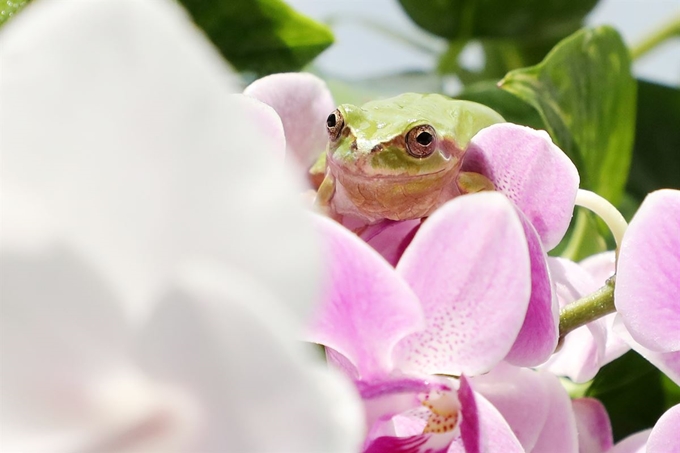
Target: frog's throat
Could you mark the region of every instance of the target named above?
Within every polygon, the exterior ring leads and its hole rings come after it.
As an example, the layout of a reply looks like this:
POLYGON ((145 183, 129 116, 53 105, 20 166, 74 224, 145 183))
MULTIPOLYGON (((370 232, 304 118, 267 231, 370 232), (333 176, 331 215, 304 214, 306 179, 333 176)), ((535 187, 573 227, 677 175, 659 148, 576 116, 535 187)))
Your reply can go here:
POLYGON ((460 194, 455 180, 459 170, 454 167, 427 174, 415 175, 387 175, 373 176, 340 171, 334 174, 337 181, 338 188, 352 204, 347 210, 340 206, 335 206, 335 210, 339 214, 357 215, 365 218, 371 222, 382 219, 401 220, 417 219, 429 216, 439 206, 450 199, 460 194))

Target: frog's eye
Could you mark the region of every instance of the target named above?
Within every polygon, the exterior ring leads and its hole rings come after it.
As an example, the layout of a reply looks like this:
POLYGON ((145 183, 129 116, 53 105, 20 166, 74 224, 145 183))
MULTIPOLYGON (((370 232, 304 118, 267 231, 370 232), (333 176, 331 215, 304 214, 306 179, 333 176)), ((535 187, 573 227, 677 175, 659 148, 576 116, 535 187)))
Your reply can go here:
POLYGON ((419 158, 423 158, 432 154, 436 147, 436 133, 433 127, 429 125, 421 125, 415 127, 408 132, 406 136, 407 152, 414 157, 419 158))
POLYGON ((327 130, 330 140, 334 141, 338 139, 342 132, 344 125, 344 120, 339 110, 334 110, 328 117, 326 121, 327 130))

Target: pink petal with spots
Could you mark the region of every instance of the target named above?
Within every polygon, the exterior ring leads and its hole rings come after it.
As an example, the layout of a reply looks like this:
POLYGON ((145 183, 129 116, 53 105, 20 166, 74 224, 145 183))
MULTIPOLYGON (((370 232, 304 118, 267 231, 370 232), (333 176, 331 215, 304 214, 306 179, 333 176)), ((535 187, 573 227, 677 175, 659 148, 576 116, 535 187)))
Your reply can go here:
POLYGON ((674 406, 664 413, 654 426, 647 442, 647 453, 680 453, 680 436, 678 436, 678 427, 680 427, 680 404, 674 406))
POLYGON ((482 129, 471 141, 464 159, 463 170, 481 173, 488 177, 495 185, 497 189, 508 196, 528 218, 538 233, 545 248, 549 250, 558 244, 566 231, 573 213, 574 203, 579 183, 579 175, 574 165, 569 159, 551 140, 547 132, 509 123, 501 123, 482 129))
POLYGON ((551 451, 544 446, 540 448, 536 445, 549 444, 552 439, 560 441, 570 452, 569 448, 576 449, 576 428, 568 396, 555 376, 549 373, 539 372, 525 368, 516 367, 502 363, 489 373, 469 379, 475 391, 483 395, 503 416, 526 451, 551 451))
POLYGON ((409 284, 419 298, 425 312, 427 328, 408 337, 395 350, 395 358, 401 369, 417 373, 459 375, 463 373, 473 375, 488 371, 507 354, 518 334, 526 314, 530 293, 530 264, 522 225, 511 203, 501 193, 487 192, 455 198, 441 207, 423 224, 397 265, 397 271, 409 284))
POLYGON ((651 429, 648 429, 629 436, 625 438, 614 446, 608 453, 646 453, 646 449, 647 441, 651 433, 651 429))
POLYGON ((615 294, 616 307, 632 337, 639 343, 648 349, 663 352, 680 351, 680 265, 680 191, 667 189, 654 192, 646 197, 627 229, 620 249, 615 294))
MULTIPOLYGON (((522 446, 513 433, 510 427, 497 408, 478 392, 474 392, 466 376, 461 376, 458 395, 461 405, 461 414, 462 418, 460 426, 461 438, 466 453, 497 452, 524 452, 522 446)), ((463 451, 458 448, 452 448, 448 451, 463 451)))
MULTIPOLYGON (((603 320, 597 320, 577 329, 566 335, 561 348, 541 367, 555 375, 568 377, 573 381, 579 383, 586 382, 593 378, 603 364, 605 353, 605 346, 607 339, 607 333, 603 320)), ((555 283, 560 308, 598 289, 599 285, 592 279, 590 274, 578 264, 566 259, 558 258, 549 258, 549 263, 551 274, 555 283)))
POLYGON ((517 366, 536 366, 542 363, 552 355, 557 345, 558 339, 559 308, 549 273, 546 254, 541 246, 540 239, 531 224, 519 210, 518 215, 522 221, 528 248, 531 265, 531 295, 527 312, 520 332, 505 360, 517 366))
POLYGON ((578 433, 579 453, 599 453, 607 451, 613 447, 613 434, 610 420, 604 405, 599 401, 593 398, 579 398, 572 401, 572 405, 576 420, 576 424, 578 433))
POLYGON ((325 293, 312 321, 307 340, 328 346, 344 356, 357 368, 360 378, 366 379, 387 374, 393 369, 392 353, 395 345, 406 336, 424 327, 423 312, 417 297, 406 283, 379 254, 355 235, 335 221, 319 216, 315 216, 316 227, 325 242, 327 278, 325 293))
POLYGON ((282 73, 264 77, 255 81, 244 90, 244 94, 251 96, 271 106, 278 114, 282 121, 286 138, 288 155, 306 171, 326 148, 327 136, 325 125, 326 118, 336 108, 331 94, 323 80, 309 73, 282 73))

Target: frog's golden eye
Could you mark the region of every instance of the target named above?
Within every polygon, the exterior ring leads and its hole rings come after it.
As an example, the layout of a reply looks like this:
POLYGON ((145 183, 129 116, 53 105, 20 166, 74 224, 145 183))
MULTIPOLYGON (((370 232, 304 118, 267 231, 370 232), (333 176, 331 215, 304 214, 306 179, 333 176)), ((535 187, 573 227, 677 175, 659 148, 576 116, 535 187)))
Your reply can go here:
POLYGON ((411 129, 406 136, 406 144, 408 153, 414 157, 419 158, 423 158, 429 156, 435 151, 436 145, 436 133, 433 127, 429 125, 420 125, 411 129))
POLYGON ((340 110, 336 110, 327 117, 326 124, 327 130, 330 140, 334 141, 338 139, 342 132, 344 125, 344 120, 340 110))

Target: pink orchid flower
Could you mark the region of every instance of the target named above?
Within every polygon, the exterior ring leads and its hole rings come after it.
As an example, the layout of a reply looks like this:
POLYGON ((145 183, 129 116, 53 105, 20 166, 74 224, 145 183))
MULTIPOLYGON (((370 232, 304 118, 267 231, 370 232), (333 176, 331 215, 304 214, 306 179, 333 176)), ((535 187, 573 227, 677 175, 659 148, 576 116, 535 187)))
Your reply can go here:
POLYGON ((80 2, 44 0, 34 2, 2 28, 0 34, 2 142, 2 229, 0 239, 0 262, 2 269, 0 332, 2 336, 0 451, 29 452, 97 452, 354 451, 361 441, 362 411, 355 389, 339 373, 334 374, 297 338, 315 302, 320 262, 308 219, 298 201, 298 189, 271 154, 284 155, 281 126, 278 140, 249 119, 278 116, 231 97, 237 90, 236 78, 174 0, 80 2))
MULTIPOLYGON (((369 434, 365 446, 367 451, 515 451, 531 450, 554 437, 575 447, 576 429, 568 397, 553 375, 526 370, 529 375, 509 365, 499 365, 513 353, 530 357, 545 347, 538 343, 518 343, 517 339, 526 325, 532 290, 532 264, 522 221, 512 203, 503 194, 488 192, 456 198, 440 208, 420 228, 395 267, 355 235, 332 220, 319 217, 316 223, 326 241, 327 264, 330 268, 325 303, 319 308, 308 339, 326 346, 329 360, 355 380, 366 404, 369 434), (519 390, 508 391, 508 384, 494 388, 493 382, 515 382, 519 390), (461 376, 460 380, 443 380, 433 375, 461 376), (549 411, 555 422, 545 420, 549 411), (502 411, 490 403, 496 400, 502 411)), ((545 327, 538 324, 531 327, 539 331, 545 327)))
MULTIPOLYGON (((579 178, 574 165, 552 142, 547 133, 508 123, 491 126, 482 130, 473 138, 466 152, 462 170, 482 173, 494 183, 498 190, 513 202, 524 231, 525 243, 531 260, 532 286, 531 297, 525 323, 513 349, 506 359, 517 366, 533 366, 545 361, 553 352, 557 343, 557 300, 552 291, 545 249, 550 249, 558 243, 566 230, 572 215, 579 178), (529 349, 527 344, 540 345, 529 349)), ((269 105, 280 115, 287 143, 287 154, 304 172, 326 147, 325 118, 336 107, 324 82, 311 74, 273 74, 252 83, 243 93, 269 105)), ((392 264, 396 266, 420 227, 420 220, 397 222, 387 220, 370 226, 360 236, 392 264)), ((352 219, 347 219, 347 226, 352 227, 352 219)))

